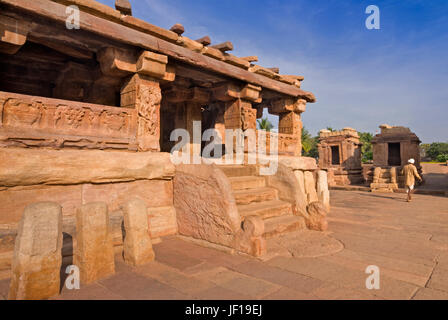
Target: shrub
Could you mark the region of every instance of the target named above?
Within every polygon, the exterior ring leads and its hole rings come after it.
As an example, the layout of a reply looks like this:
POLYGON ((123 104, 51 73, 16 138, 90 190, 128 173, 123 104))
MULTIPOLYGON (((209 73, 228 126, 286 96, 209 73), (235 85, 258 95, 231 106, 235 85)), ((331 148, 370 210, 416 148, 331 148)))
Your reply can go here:
POLYGON ((435 143, 431 143, 427 151, 427 155, 433 160, 436 160, 439 155, 441 155, 448 154, 448 143, 444 143, 436 142, 435 143))
POLYGON ((436 157, 436 161, 439 162, 444 162, 448 161, 448 153, 444 154, 440 154, 436 157))

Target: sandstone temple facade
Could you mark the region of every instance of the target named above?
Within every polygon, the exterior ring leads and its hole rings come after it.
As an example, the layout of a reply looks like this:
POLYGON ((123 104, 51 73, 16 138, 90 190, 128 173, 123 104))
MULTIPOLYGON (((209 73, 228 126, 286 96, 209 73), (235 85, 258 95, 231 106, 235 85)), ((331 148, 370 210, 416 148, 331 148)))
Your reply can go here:
POLYGON ((362 174, 361 155, 361 151, 362 143, 360 143, 359 136, 356 130, 351 128, 344 128, 343 130, 337 131, 331 131, 324 129, 320 131, 318 148, 319 154, 319 168, 326 170, 328 173, 328 181, 330 185, 339 185, 360 184, 364 182, 362 174))
POLYGON ((372 138, 373 158, 373 165, 364 167, 364 175, 367 182, 370 186, 372 191, 387 191, 391 192, 395 189, 403 187, 404 181, 400 173, 402 167, 407 164, 409 159, 413 158, 418 171, 421 173, 420 156, 419 144, 421 143, 420 139, 409 128, 401 126, 392 126, 385 124, 380 126, 381 132, 372 138))
MULTIPOLYGON (((126 262, 135 265, 154 259, 151 244, 168 235, 181 235, 207 245, 219 246, 231 252, 262 256, 267 253, 266 240, 281 234, 307 228, 318 230, 326 229, 325 215, 330 208, 326 172, 318 169, 314 159, 301 157, 301 116, 307 104, 315 101, 314 95, 300 88, 304 77, 280 74, 278 68, 266 68, 256 64, 257 57, 238 57, 230 53, 234 45, 229 42, 213 44, 208 35, 196 40, 186 37, 184 27, 176 23, 169 31, 132 17, 132 9, 127 1, 117 1, 115 9, 91 0, 0 0, 0 202, 0 275, 13 271, 10 298, 43 298, 56 293, 60 281, 53 275, 61 265, 75 263, 79 265, 82 281, 87 283, 114 271, 112 254, 124 252, 126 262), (224 129, 256 129, 256 119, 261 117, 264 108, 279 116, 279 132, 268 134, 266 141, 278 139, 278 169, 270 176, 259 175, 260 164, 239 163, 231 165, 199 164, 174 164, 171 158, 173 130, 183 128, 192 136, 202 136, 207 129, 214 129, 225 138, 224 129), (43 283, 31 283, 43 275, 52 281, 43 283)), ((341 161, 357 156, 354 136, 348 146, 341 144, 341 161)), ((200 155, 207 144, 190 142, 194 154, 200 155)), ((349 165, 349 171, 359 168, 349 165)))

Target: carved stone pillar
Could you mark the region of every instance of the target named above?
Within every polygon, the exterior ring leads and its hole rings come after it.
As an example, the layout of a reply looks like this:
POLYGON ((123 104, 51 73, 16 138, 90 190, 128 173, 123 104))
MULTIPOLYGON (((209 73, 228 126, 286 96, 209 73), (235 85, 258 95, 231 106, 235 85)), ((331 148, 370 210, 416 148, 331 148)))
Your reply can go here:
POLYGON ((197 87, 189 88, 173 87, 164 93, 164 101, 171 106, 171 105, 176 108, 175 122, 176 123, 175 128, 183 128, 188 131, 190 139, 190 154, 193 156, 201 156, 201 151, 202 131, 201 125, 196 127, 194 126, 195 122, 201 124, 202 120, 202 107, 206 105, 209 101, 209 92, 201 88, 197 87))
POLYGON ((100 64, 102 74, 108 77, 117 77, 126 79, 120 91, 121 107, 133 108, 137 109, 137 129, 136 138, 139 151, 160 151, 160 107, 162 96, 160 86, 160 82, 169 82, 175 80, 175 71, 172 66, 168 66, 168 57, 163 55, 148 51, 143 51, 139 53, 116 48, 109 47, 98 52, 97 58, 100 64))
MULTIPOLYGON (((252 103, 260 103, 261 101, 260 94, 261 88, 250 84, 246 85, 242 88, 232 84, 226 84, 213 89, 213 98, 218 101, 222 101, 224 105, 224 109, 223 120, 225 129, 240 129, 244 131, 248 129, 256 130, 257 109, 252 108, 252 103)), ((244 143, 245 147, 245 151, 247 151, 247 136, 244 143)), ((234 148, 236 145, 234 142, 234 148)))
POLYGON ((302 148, 301 135, 302 128, 301 113, 305 111, 306 107, 306 101, 302 99, 285 98, 287 99, 280 99, 271 101, 269 108, 269 113, 279 115, 279 152, 284 153, 291 154, 295 156, 300 156, 302 148))
POLYGON ((290 111, 292 112, 282 113, 279 116, 279 134, 287 134, 292 135, 295 142, 291 146, 288 151, 294 155, 299 156, 301 155, 302 144, 301 143, 301 137, 302 123, 300 114, 290 111))
POLYGON ((136 74, 130 78, 121 89, 121 106, 124 107, 133 108, 137 109, 137 142, 139 151, 160 151, 159 138, 160 140, 160 105, 162 97, 159 82, 147 76, 136 74))

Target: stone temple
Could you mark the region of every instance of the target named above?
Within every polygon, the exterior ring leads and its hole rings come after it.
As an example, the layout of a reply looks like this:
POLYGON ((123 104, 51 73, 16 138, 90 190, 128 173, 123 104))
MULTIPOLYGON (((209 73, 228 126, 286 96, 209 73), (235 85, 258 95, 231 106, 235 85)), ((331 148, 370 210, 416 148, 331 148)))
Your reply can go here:
POLYGON ((356 130, 351 128, 344 128, 343 130, 337 131, 331 131, 324 129, 320 131, 319 136, 320 143, 318 144, 319 158, 319 168, 326 170, 328 173, 328 181, 329 185, 341 185, 360 184, 364 182, 362 174, 361 157, 361 151, 362 143, 360 143, 359 136, 356 130))
MULTIPOLYGON (((29 299, 46 298, 57 293, 60 279, 55 275, 62 266, 75 263, 79 268, 82 282, 89 283, 114 272, 113 253, 122 253, 129 264, 138 265, 155 259, 152 244, 169 235, 182 235, 204 245, 259 257, 268 253, 267 239, 302 229, 325 230, 329 201, 326 170, 319 170, 314 159, 301 157, 301 116, 307 104, 315 101, 314 94, 301 89, 302 76, 280 74, 278 68, 267 68, 256 64, 257 56, 239 57, 232 54, 233 45, 229 41, 216 44, 207 36, 194 40, 187 37, 183 26, 178 24, 167 30, 133 17, 129 1, 117 1, 115 9, 91 0, 0 0, 0 180, 0 272, 13 272, 9 299, 29 299), (270 175, 260 175, 260 163, 252 164, 247 160, 252 150, 245 148, 246 155, 241 163, 222 165, 204 163, 200 157, 207 144, 190 140, 192 153, 201 159, 197 164, 173 163, 170 153, 174 144, 172 134, 175 129, 184 129, 192 136, 202 136, 209 128, 220 133, 224 140, 226 129, 256 130, 256 122, 265 108, 279 116, 279 132, 267 134, 266 141, 278 141, 277 171, 270 175)), ((354 142, 346 146, 342 141, 340 161, 351 161, 349 157, 358 157, 354 142)), ((344 168, 349 173, 359 168, 350 165, 344 168)))
POLYGON ((411 132, 410 128, 399 126, 392 126, 385 124, 380 126, 381 132, 372 138, 373 158, 373 165, 364 167, 364 173, 366 181, 370 186, 372 191, 387 191, 391 192, 395 189, 403 187, 404 180, 400 173, 402 167, 407 164, 409 159, 413 158, 418 171, 422 173, 422 168, 420 164, 420 156, 419 145, 421 142, 415 133, 411 132))

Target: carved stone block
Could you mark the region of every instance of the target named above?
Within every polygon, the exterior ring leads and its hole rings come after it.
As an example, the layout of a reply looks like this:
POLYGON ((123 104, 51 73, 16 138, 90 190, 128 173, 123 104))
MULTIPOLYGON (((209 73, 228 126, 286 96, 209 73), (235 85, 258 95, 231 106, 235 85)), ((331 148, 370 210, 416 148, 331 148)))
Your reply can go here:
POLYGON ((149 232, 148 217, 147 207, 144 201, 139 199, 134 199, 127 202, 123 207, 124 217, 125 237, 123 245, 124 259, 126 263, 135 266, 144 264, 154 260, 155 255, 152 246, 152 244, 149 232))
POLYGON ((103 202, 97 202, 84 205, 79 208, 76 215, 76 248, 74 256, 74 264, 78 266, 80 271, 81 282, 87 284, 115 273, 114 254, 111 233, 109 225, 109 217, 107 205, 103 202))
POLYGON ((61 247, 62 249, 62 211, 60 205, 52 202, 41 202, 29 205, 25 209, 18 230, 18 234, 16 239, 12 267, 12 277, 10 285, 9 299, 13 300, 20 299, 30 299, 35 300, 48 298, 59 294, 60 284, 60 271, 62 260, 61 247))

